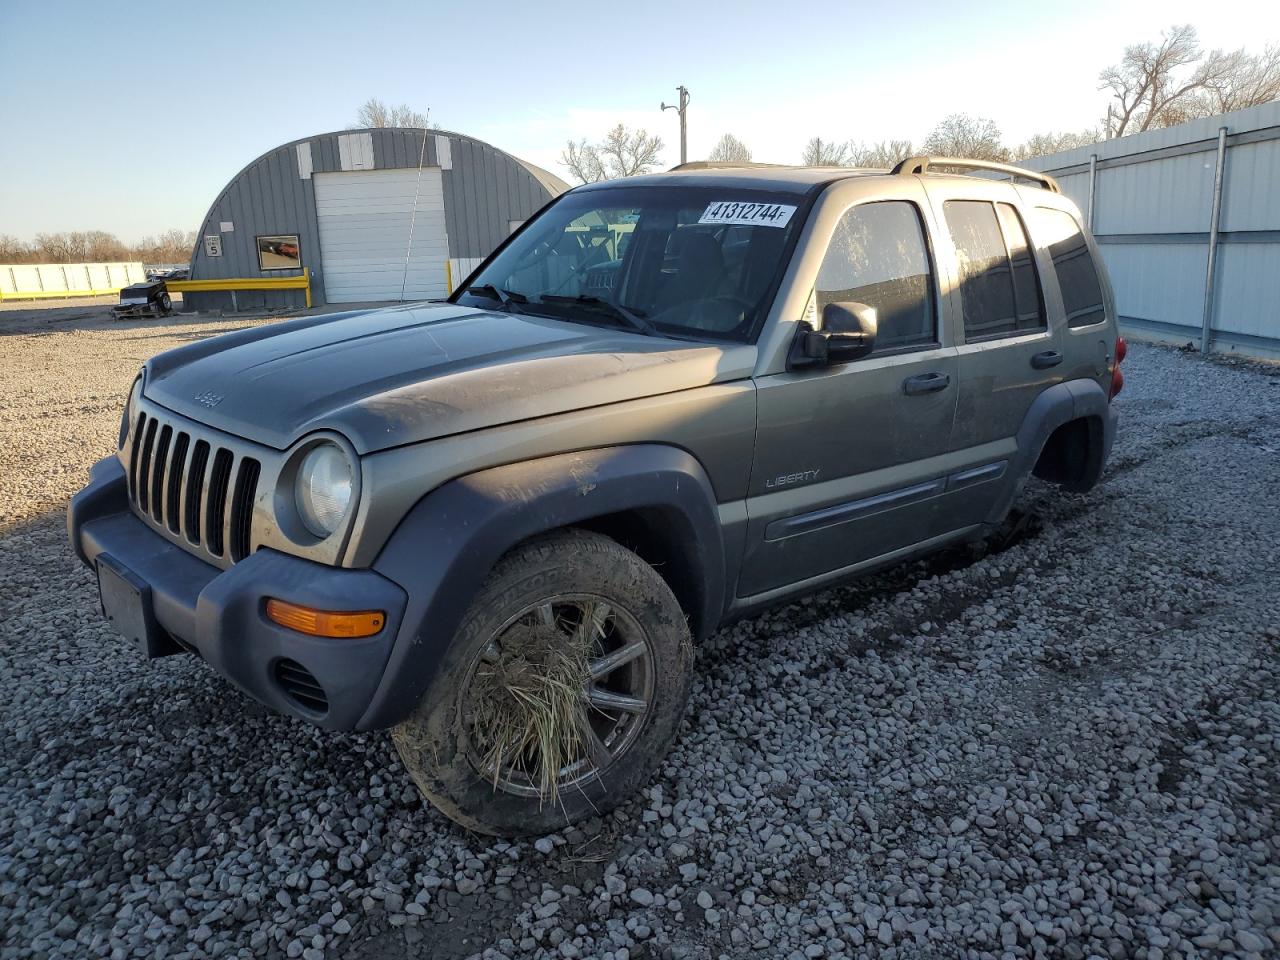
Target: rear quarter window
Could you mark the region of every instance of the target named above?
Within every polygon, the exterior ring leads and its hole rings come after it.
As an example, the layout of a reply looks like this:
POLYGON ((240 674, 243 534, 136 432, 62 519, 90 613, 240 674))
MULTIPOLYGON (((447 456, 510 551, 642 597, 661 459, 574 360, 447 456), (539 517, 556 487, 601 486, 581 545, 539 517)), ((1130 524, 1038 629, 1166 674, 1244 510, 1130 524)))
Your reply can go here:
POLYGON ((1079 224, 1071 214, 1054 208, 1036 207, 1034 213, 1034 233, 1038 243, 1048 250, 1059 284, 1069 327, 1081 327, 1103 322, 1105 318, 1104 297, 1097 267, 1079 224))

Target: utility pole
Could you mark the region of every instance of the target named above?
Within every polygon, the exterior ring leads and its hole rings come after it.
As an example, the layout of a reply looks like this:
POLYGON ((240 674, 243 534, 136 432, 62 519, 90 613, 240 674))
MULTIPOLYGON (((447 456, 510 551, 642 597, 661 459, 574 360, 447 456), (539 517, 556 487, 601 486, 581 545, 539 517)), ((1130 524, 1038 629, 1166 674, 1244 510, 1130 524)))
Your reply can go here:
POLYGON ((680 84, 677 88, 678 96, 678 105, 669 105, 664 102, 660 104, 661 110, 673 109, 677 110, 680 124, 680 160, 681 164, 687 163, 687 133, 686 112, 690 97, 686 87, 680 84))

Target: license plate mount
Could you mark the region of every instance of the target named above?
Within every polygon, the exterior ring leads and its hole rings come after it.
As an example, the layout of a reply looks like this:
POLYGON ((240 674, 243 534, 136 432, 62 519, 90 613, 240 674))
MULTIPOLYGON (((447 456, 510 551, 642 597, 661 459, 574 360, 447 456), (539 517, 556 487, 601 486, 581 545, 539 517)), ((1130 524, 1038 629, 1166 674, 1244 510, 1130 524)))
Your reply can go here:
POLYGON ((166 654, 168 645, 166 635, 155 619, 151 588, 144 580, 115 558, 101 553, 96 562, 101 607, 104 614, 117 630, 131 642, 150 660, 166 654))

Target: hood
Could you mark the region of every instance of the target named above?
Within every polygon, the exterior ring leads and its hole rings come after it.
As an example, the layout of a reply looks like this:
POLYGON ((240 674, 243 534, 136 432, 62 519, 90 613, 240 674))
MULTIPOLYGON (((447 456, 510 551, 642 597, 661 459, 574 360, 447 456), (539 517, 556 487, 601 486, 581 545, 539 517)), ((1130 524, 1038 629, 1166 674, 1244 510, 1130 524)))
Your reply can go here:
POLYGON ((427 304, 308 318, 239 331, 172 350, 148 361, 145 394, 164 407, 214 428, 282 450, 315 429, 333 429, 345 435, 361 454, 500 424, 672 392, 749 376, 755 364, 756 348, 746 345, 707 345, 561 321, 446 304, 427 304))

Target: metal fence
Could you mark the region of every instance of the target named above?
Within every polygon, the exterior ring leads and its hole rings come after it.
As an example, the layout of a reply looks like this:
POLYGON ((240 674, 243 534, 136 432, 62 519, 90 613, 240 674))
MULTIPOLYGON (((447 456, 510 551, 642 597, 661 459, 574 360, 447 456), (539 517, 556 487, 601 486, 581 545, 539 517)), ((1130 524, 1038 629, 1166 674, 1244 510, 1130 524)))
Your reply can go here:
POLYGON ((1080 206, 1097 240, 1115 289, 1121 324, 1133 330, 1198 342, 1202 351, 1235 351, 1280 358, 1280 101, 1026 161, 1024 165, 1055 175, 1065 192, 1080 206))

